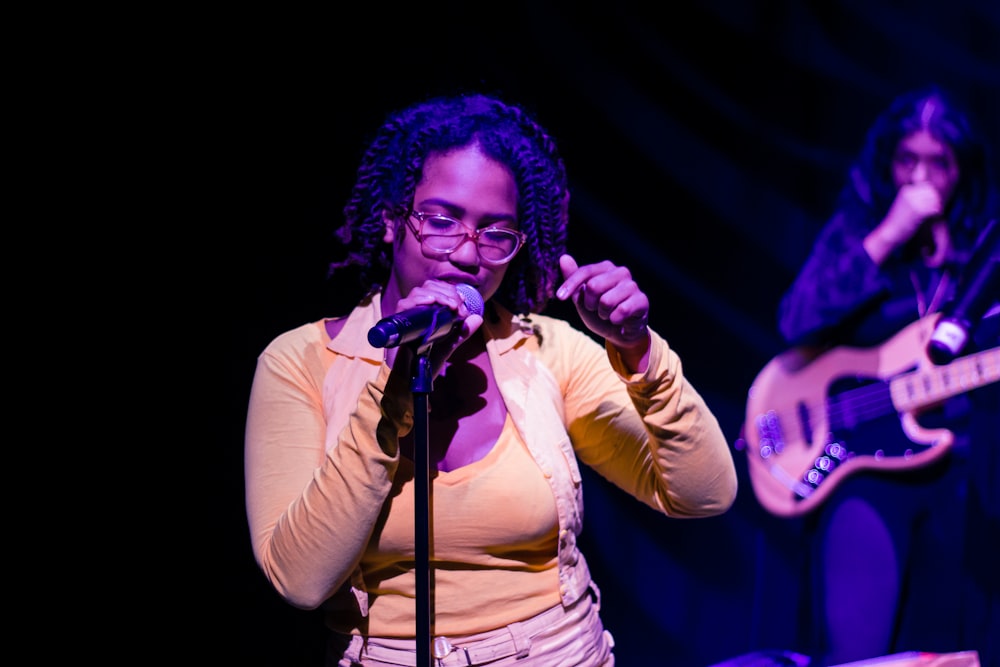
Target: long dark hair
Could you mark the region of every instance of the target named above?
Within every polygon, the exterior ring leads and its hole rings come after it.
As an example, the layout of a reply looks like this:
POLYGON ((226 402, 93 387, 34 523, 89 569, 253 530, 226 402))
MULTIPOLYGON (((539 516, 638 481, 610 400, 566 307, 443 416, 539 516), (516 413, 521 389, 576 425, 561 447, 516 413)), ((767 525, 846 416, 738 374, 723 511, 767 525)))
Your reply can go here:
POLYGON ((330 264, 330 274, 349 267, 357 269, 364 292, 384 286, 390 272, 393 248, 382 240, 385 232, 383 213, 396 220, 409 211, 428 156, 476 144, 485 155, 511 169, 518 191, 517 212, 520 230, 527 235, 527 242, 510 265, 494 298, 515 313, 541 312, 553 295, 559 275, 558 257, 565 252, 568 217, 568 193, 566 172, 553 138, 522 109, 484 94, 460 94, 424 101, 389 115, 364 154, 350 198, 343 210, 345 222, 335 233, 348 252, 345 260, 330 264))
POLYGON ((960 171, 959 182, 946 211, 953 240, 957 249, 967 252, 986 223, 997 215, 998 195, 987 143, 974 126, 967 110, 963 109, 952 95, 936 83, 899 95, 876 120, 866 135, 863 147, 850 172, 850 181, 842 196, 868 207, 871 221, 881 220, 889 210, 897 191, 892 174, 893 157, 899 143, 906 135, 925 129, 936 139, 950 146, 955 154, 960 171))

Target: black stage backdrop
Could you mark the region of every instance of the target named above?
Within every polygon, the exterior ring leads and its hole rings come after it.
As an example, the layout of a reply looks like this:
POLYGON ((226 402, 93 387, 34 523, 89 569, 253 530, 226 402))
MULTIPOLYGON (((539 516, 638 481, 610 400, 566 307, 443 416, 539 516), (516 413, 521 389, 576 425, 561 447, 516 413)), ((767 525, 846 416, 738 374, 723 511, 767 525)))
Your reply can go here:
POLYGON ((212 449, 220 457, 209 512, 225 570, 208 595, 221 620, 209 643, 237 665, 319 665, 319 616, 287 606, 271 591, 252 559, 243 504, 242 431, 255 356, 279 332, 332 313, 338 290, 324 283, 331 242, 363 145, 387 111, 431 94, 475 88, 500 94, 531 109, 561 144, 572 184, 570 249, 582 263, 606 258, 630 267, 652 300, 651 323, 681 354, 686 372, 714 409, 733 445, 742 487, 734 508, 722 517, 695 521, 670 521, 633 501, 591 474, 585 480, 587 511, 583 545, 603 594, 605 623, 616 637, 618 664, 701 667, 757 650, 808 651, 808 630, 800 619, 809 596, 799 581, 800 520, 772 518, 755 501, 738 441, 748 386, 762 366, 781 349, 775 323, 776 306, 830 210, 845 168, 877 112, 899 91, 933 80, 965 95, 983 122, 996 151, 1000 145, 1000 7, 994 0, 717 1, 681 3, 519 1, 485 5, 452 1, 393 8, 375 4, 314 13, 242 9, 202 30, 210 48, 195 69, 192 113, 206 112, 208 167, 218 167, 218 188, 209 181, 218 218, 213 228, 231 243, 219 261, 228 268, 219 299, 233 308, 219 345, 228 351, 227 411, 212 449))

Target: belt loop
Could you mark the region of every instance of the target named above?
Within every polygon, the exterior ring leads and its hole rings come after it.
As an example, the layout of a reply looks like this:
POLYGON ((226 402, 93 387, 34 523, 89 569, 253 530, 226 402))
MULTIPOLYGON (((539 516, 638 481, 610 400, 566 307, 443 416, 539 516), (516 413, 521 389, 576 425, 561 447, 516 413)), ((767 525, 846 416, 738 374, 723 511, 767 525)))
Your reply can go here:
POLYGON ((529 655, 531 644, 531 640, 524 631, 522 623, 518 622, 506 626, 511 635, 516 652, 516 658, 521 659, 529 655))
POLYGON ((345 652, 345 656, 349 657, 353 663, 362 664, 362 654, 366 640, 359 635, 351 635, 351 639, 345 652))

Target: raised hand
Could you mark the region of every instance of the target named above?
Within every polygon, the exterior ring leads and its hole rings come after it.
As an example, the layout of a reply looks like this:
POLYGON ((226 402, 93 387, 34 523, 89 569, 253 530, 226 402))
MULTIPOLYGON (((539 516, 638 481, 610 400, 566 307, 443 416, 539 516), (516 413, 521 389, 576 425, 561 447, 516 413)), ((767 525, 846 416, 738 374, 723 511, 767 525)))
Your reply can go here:
POLYGON ((605 261, 580 267, 570 255, 563 255, 559 260, 564 281, 555 294, 561 300, 572 300, 584 324, 594 333, 604 338, 616 348, 633 370, 639 370, 650 343, 648 328, 649 300, 646 294, 642 292, 627 268, 605 261))
POLYGON ((927 182, 923 182, 901 186, 885 219, 880 225, 886 237, 900 245, 910 240, 927 220, 942 215, 943 205, 940 195, 934 186, 927 182))
POLYGON ((865 246, 873 260, 880 264, 892 251, 908 242, 924 229, 927 222, 939 218, 942 214, 944 205, 940 194, 935 187, 928 182, 921 182, 901 186, 886 216, 866 239, 865 246))

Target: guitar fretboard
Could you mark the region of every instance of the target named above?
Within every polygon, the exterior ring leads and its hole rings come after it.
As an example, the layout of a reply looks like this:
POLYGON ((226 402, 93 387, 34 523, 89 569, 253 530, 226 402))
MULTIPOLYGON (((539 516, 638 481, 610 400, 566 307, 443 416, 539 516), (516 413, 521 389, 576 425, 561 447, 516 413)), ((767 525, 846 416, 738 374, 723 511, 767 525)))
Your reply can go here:
POLYGON ((911 412, 929 404, 979 387, 1000 380, 1000 348, 993 348, 960 358, 944 366, 932 366, 900 376, 890 381, 890 390, 893 404, 899 412, 911 412))

